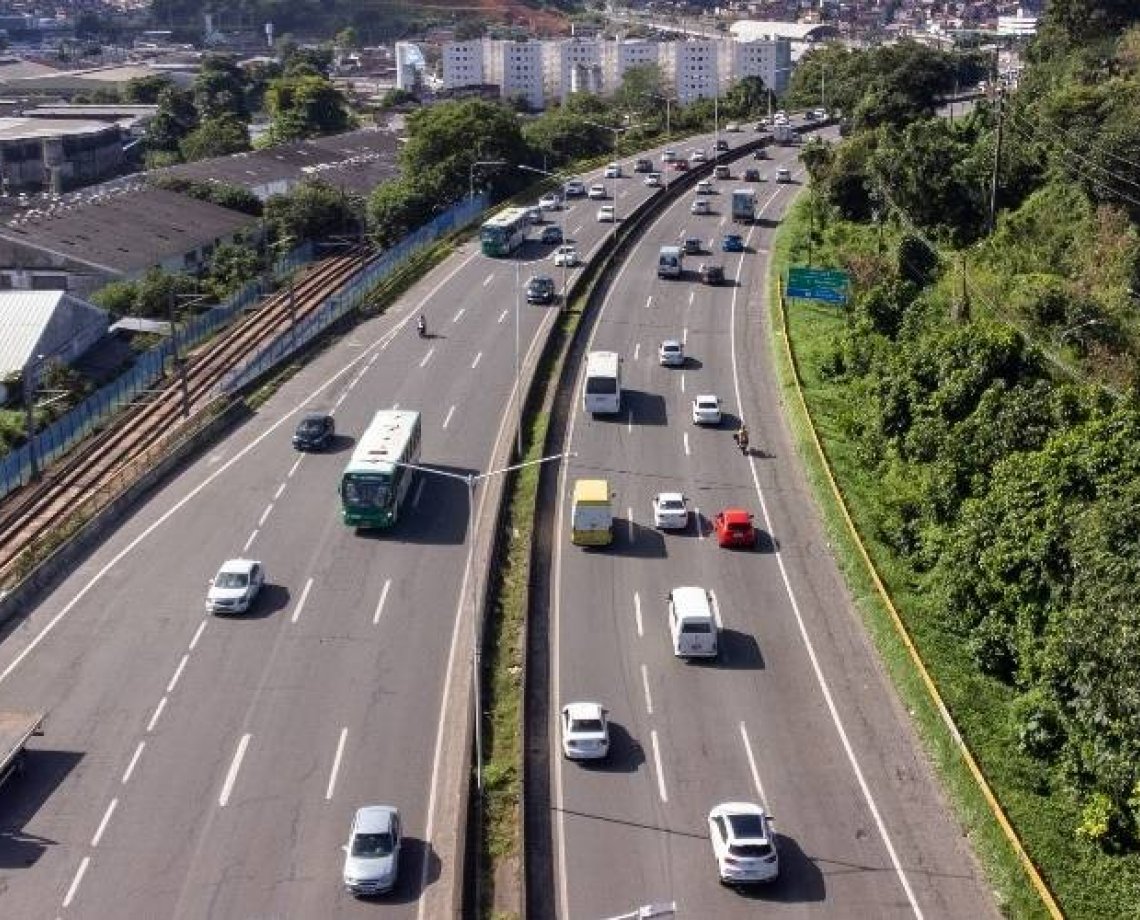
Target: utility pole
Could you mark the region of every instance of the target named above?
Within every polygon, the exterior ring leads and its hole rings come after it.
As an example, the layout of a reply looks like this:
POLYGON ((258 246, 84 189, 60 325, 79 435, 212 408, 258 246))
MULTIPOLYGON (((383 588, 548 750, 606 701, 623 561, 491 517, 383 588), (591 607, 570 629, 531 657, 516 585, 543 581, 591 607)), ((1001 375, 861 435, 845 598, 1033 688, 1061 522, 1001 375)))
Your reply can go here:
MULTIPOLYGON (((30 479, 35 480, 39 478, 39 473, 35 445, 35 412, 36 368, 30 359, 24 368, 24 399, 26 415, 27 441, 29 453, 30 469, 30 479)), ((35 365, 38 365, 40 356, 36 356, 35 365)))
POLYGON ((997 95, 997 111, 998 117, 994 161, 991 182, 989 210, 989 230, 991 234, 996 230, 996 203, 1003 135, 1004 107, 1004 95, 999 88, 997 95))

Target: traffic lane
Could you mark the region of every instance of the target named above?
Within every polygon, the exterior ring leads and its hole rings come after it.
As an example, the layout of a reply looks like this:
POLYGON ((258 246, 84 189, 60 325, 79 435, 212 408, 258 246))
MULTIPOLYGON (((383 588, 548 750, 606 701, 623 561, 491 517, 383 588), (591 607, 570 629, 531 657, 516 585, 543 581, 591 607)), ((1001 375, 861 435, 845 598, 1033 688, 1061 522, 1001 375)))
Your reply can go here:
MULTIPOLYGON (((790 583, 801 600, 799 612, 832 693, 838 715, 845 726, 857 726, 847 734, 897 850, 914 870, 907 875, 922 909, 949 916, 994 916, 994 907, 980 871, 915 734, 913 726, 879 660, 833 560, 809 490, 797 464, 764 461, 756 466, 790 583)), ((796 455, 781 413, 773 412, 765 428, 766 452, 778 458, 796 455)), ((741 367, 748 386, 755 388, 757 402, 778 406, 779 392, 764 363, 759 368, 741 367)), ((748 314, 758 333, 767 321, 766 309, 748 314)))

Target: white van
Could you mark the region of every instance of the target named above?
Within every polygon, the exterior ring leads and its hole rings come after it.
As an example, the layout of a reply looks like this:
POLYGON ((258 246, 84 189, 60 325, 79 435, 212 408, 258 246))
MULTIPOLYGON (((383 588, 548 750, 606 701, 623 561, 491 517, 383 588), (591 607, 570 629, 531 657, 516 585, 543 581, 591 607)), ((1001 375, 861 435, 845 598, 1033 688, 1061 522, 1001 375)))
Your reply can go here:
POLYGON ((783 167, 777 169, 776 174, 776 183, 791 183, 791 174, 790 169, 783 167))
POLYGON ((683 273, 683 252, 679 246, 662 246, 660 250, 657 274, 659 278, 680 278, 683 273))
POLYGON ((715 658, 718 653, 718 627, 714 612, 714 600, 711 593, 700 587, 676 587, 668 594, 668 612, 670 632, 675 656, 684 658, 695 657, 715 658))

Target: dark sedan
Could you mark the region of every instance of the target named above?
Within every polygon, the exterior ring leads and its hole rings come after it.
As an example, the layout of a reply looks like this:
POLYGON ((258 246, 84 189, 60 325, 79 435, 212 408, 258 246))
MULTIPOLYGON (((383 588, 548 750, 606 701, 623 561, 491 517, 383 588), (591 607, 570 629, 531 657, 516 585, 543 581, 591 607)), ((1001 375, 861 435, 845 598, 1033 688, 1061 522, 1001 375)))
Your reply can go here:
POLYGON ((331 415, 323 413, 310 413, 302 417, 294 433, 292 440, 293 447, 298 450, 321 450, 328 447, 335 436, 335 422, 331 415))

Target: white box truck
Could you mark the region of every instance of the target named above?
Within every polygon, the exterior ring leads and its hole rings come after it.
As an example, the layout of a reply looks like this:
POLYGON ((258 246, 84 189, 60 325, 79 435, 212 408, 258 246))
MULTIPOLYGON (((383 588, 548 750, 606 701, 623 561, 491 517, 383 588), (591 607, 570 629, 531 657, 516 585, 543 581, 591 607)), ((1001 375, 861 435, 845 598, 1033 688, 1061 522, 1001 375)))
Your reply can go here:
POLYGON ((756 195, 751 189, 743 188, 732 191, 731 208, 732 219, 734 223, 752 223, 756 217, 756 195))
POLYGON ((681 247, 669 245, 660 247, 657 274, 659 278, 680 278, 683 273, 683 252, 681 247))

